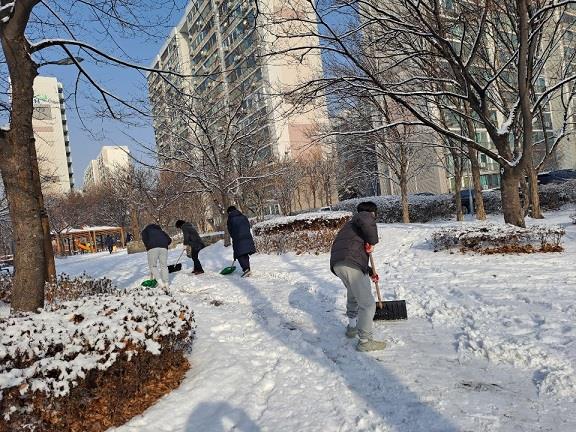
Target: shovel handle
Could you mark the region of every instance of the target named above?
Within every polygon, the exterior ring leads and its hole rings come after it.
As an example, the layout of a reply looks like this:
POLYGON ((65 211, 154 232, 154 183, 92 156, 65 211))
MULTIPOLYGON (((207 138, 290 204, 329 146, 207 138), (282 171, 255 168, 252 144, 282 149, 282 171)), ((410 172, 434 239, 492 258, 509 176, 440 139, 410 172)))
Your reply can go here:
POLYGON ((183 255, 185 250, 187 249, 185 248, 183 248, 181 253, 178 258, 176 262, 176 264, 178 264, 183 255))
MULTIPOLYGON (((383 308, 381 295, 378 281, 377 281, 375 282, 374 282, 376 289, 378 300, 378 306, 381 310, 383 308)), ((372 253, 370 253, 369 256, 371 266, 373 273, 373 274, 377 274, 375 266, 374 259, 372 253)))

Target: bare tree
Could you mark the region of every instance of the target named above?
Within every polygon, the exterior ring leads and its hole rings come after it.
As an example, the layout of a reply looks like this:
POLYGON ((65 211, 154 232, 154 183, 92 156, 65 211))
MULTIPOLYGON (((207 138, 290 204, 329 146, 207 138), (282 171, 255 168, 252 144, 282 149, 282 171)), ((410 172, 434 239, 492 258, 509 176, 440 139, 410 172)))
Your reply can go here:
MULTIPOLYGON (((400 122, 414 126, 423 126, 457 143, 462 142, 500 164, 503 209, 505 221, 523 227, 524 221, 518 187, 526 167, 533 167, 533 122, 541 106, 560 100, 556 106, 560 115, 547 154, 551 154, 566 135, 572 132, 570 114, 573 95, 572 87, 576 77, 571 62, 560 61, 564 34, 574 28, 573 16, 568 9, 574 2, 549 0, 502 2, 487 0, 475 2, 442 2, 435 0, 392 0, 384 4, 369 0, 347 0, 336 2, 326 2, 287 0, 282 6, 284 14, 275 9, 261 8, 271 23, 267 28, 276 48, 270 55, 301 59, 322 51, 331 57, 331 61, 353 69, 351 74, 330 75, 305 82, 289 91, 289 97, 304 104, 318 95, 332 97, 354 88, 392 101, 407 111, 411 117, 400 122), (438 110, 446 111, 447 115, 471 119, 477 128, 486 130, 495 148, 480 143, 458 130, 444 127, 439 120, 438 110), (537 97, 534 92, 534 83, 545 74, 548 78, 546 87, 537 97), (305 42, 313 37, 320 39, 320 44, 315 46, 305 42), (470 107, 469 115, 462 107, 470 107)), ((536 183, 532 182, 533 213, 539 214, 536 183)), ((381 125, 383 129, 399 125, 395 123, 381 125)))
MULTIPOLYGON (((250 189, 271 179, 280 173, 272 163, 274 159, 272 133, 269 127, 269 107, 263 104, 263 99, 259 94, 259 90, 254 90, 249 82, 245 82, 234 99, 226 98, 217 103, 188 94, 182 89, 181 97, 175 105, 173 101, 165 101, 181 121, 175 126, 172 122, 163 133, 171 135, 174 139, 174 144, 168 148, 159 148, 157 152, 158 159, 162 161, 161 169, 165 172, 174 174, 191 188, 184 192, 191 194, 203 194, 209 197, 212 204, 212 218, 218 228, 225 230, 226 208, 233 203, 244 206, 244 198, 250 195, 250 189)), ((218 83, 218 77, 214 77, 214 86, 218 83)))
POLYGON ((45 198, 45 205, 47 210, 51 228, 55 232, 58 244, 58 248, 61 252, 65 250, 62 236, 67 230, 80 227, 85 224, 87 220, 86 215, 85 200, 81 194, 77 192, 72 192, 65 195, 47 195, 45 198))
POLYGON ((400 106, 383 98, 373 98, 368 94, 363 93, 350 98, 342 98, 339 103, 340 111, 332 131, 328 132, 325 136, 338 137, 341 141, 344 136, 349 141, 346 146, 347 156, 351 153, 359 157, 359 163, 351 170, 360 172, 362 176, 376 176, 386 180, 397 186, 400 191, 403 220, 404 224, 410 222, 408 197, 409 189, 409 184, 419 177, 424 171, 438 164, 435 157, 430 157, 435 151, 432 147, 432 143, 420 127, 402 123, 411 116, 400 106), (381 128, 380 124, 390 124, 399 122, 395 127, 381 128))
POLYGON ((11 305, 14 311, 35 311, 44 304, 44 282, 49 276, 48 265, 53 258, 48 227, 41 189, 32 123, 33 107, 33 82, 41 66, 48 64, 58 64, 56 55, 63 52, 68 58, 63 64, 72 63, 78 73, 75 96, 82 85, 89 85, 102 107, 98 114, 107 113, 116 119, 124 119, 129 112, 144 113, 144 109, 107 89, 100 83, 96 71, 82 65, 76 56, 78 52, 97 65, 103 63, 170 75, 175 73, 137 66, 119 47, 117 37, 149 36, 166 22, 166 17, 173 9, 174 1, 146 1, 134 2, 130 0, 85 2, 63 1, 58 3, 35 0, 19 0, 11 3, 4 2, 1 9, 0 34, 3 53, 1 94, 11 96, 3 100, 1 106, 8 126, 0 129, 0 170, 6 191, 16 241, 15 274, 11 305), (121 56, 110 54, 99 48, 103 39, 110 41, 108 46, 116 46, 121 56), (155 22, 154 14, 164 15, 155 22))

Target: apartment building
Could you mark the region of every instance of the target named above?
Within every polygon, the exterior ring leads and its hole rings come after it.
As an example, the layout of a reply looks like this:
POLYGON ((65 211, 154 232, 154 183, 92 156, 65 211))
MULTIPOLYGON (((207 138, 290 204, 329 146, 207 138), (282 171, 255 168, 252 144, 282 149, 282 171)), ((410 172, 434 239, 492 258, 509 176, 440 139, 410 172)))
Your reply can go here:
POLYGON ((70 192, 74 187, 74 175, 72 164, 71 151, 64 98, 62 84, 52 77, 39 76, 34 79, 34 98, 33 125, 36 148, 42 182, 42 189, 45 194, 64 194, 70 192))
MULTIPOLYGON (((556 149, 545 161, 544 157, 555 141, 555 137, 564 126, 566 112, 570 118, 576 110, 576 106, 570 84, 565 84, 562 97, 555 97, 548 103, 542 104, 533 121, 534 162, 537 167, 543 161, 540 171, 563 169, 576 169, 576 141, 572 134, 576 132, 574 122, 567 121, 566 136, 560 140, 556 149)), ((566 78, 566 71, 571 75, 572 65, 576 60, 576 5, 566 5, 566 8, 557 8, 552 19, 547 21, 543 33, 543 44, 550 44, 543 52, 539 54, 536 61, 542 56, 547 59, 534 82, 534 89, 536 100, 549 89, 555 86, 566 78)), ((479 154, 482 188, 500 187, 500 165, 485 155, 479 154)), ((485 129, 478 127, 476 131, 476 142, 487 148, 495 151, 495 147, 491 141, 485 129)), ((443 0, 447 15, 458 14, 458 3, 451 0, 443 0)), ((460 48, 459 38, 462 34, 454 30, 452 44, 456 50, 460 48)), ((506 119, 501 112, 492 111, 498 124, 504 124, 506 119)), ((502 67, 510 59, 500 54, 494 54, 502 67)), ((516 96, 512 95, 508 103, 513 105, 516 96)), ((514 41, 517 35, 510 33, 509 39, 514 41)), ((464 184, 468 184, 467 173, 465 173, 464 184)), ((493 49, 497 53, 497 47, 493 49)))
POLYGON ((191 0, 182 19, 172 31, 153 64, 155 68, 172 70, 194 77, 187 79, 172 79, 170 83, 155 73, 148 76, 149 96, 154 116, 154 126, 157 146, 160 154, 172 154, 179 145, 186 145, 185 138, 190 136, 190 125, 178 110, 187 105, 199 111, 206 102, 213 108, 239 105, 244 117, 239 123, 241 128, 253 125, 255 120, 261 125, 258 139, 269 143, 268 156, 277 159, 287 157, 298 158, 309 150, 310 141, 308 132, 327 117, 323 110, 310 110, 305 113, 293 113, 289 116, 282 115, 290 109, 289 103, 276 95, 279 89, 283 89, 312 74, 321 74, 322 64, 319 56, 298 65, 271 61, 262 56, 269 41, 256 25, 256 2, 247 0, 191 0))
POLYGON ((84 182, 83 189, 86 190, 92 187, 102 184, 109 176, 115 172, 129 168, 131 163, 129 154, 130 152, 128 146, 103 146, 97 158, 90 161, 84 172, 84 182))

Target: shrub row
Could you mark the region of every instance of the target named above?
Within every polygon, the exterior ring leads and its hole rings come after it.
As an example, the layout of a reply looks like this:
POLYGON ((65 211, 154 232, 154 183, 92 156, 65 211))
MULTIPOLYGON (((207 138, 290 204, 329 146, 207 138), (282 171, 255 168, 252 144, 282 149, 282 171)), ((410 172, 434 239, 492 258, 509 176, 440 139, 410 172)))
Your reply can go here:
POLYGON ((463 252, 474 251, 485 253, 540 252, 557 252, 562 250, 560 244, 565 231, 562 227, 556 226, 536 225, 526 228, 522 228, 511 225, 495 224, 487 224, 477 225, 467 224, 467 225, 443 228, 432 234, 431 241, 435 251, 449 249, 457 247, 463 252))
MULTIPOLYGON (((80 276, 72 277, 62 272, 56 280, 50 283, 46 283, 45 290, 45 301, 48 303, 55 303, 63 301, 73 300, 92 295, 103 294, 114 294, 120 292, 110 279, 106 278, 95 279, 84 273, 80 276)), ((12 276, 0 274, 0 301, 10 303, 12 288, 12 276)))
MULTIPOLYGON (((423 223, 433 220, 444 220, 453 218, 456 211, 454 194, 444 194, 427 196, 409 195, 409 208, 411 222, 423 223)), ((400 196, 378 196, 361 198, 342 201, 332 206, 333 210, 344 210, 355 212, 356 206, 363 201, 374 201, 378 207, 378 222, 385 223, 397 223, 402 221, 402 212, 400 196)), ((542 210, 547 211, 559 210, 562 206, 569 204, 576 204, 576 180, 571 180, 563 183, 543 185, 539 187, 539 193, 542 210)), ((502 212, 501 191, 487 191, 482 193, 485 209, 488 214, 497 214, 502 212)))
POLYGON ((255 238, 256 247, 259 252, 269 254, 282 254, 288 252, 294 252, 298 254, 307 253, 318 254, 328 252, 335 237, 339 230, 353 215, 349 212, 321 212, 301 214, 294 216, 282 217, 258 223, 253 227, 255 238))
MULTIPOLYGON (((415 222, 422 223, 437 219, 451 219, 455 212, 455 206, 452 195, 446 194, 442 195, 424 196, 409 195, 409 201, 410 221, 415 222)), ((400 196, 377 196, 373 197, 359 198, 342 201, 331 207, 336 210, 343 210, 355 212, 358 204, 364 201, 372 201, 377 205, 378 209, 377 221, 381 223, 397 223, 402 221, 402 212, 400 196)))
POLYGON ((100 294, 52 304, 38 314, 25 314, 0 320, 0 431, 26 430, 49 431, 102 431, 111 426, 121 424, 153 402, 161 394, 178 384, 187 366, 185 355, 193 340, 195 327, 193 313, 187 306, 166 295, 161 295, 155 290, 136 289, 120 294, 100 294))
POLYGON ((261 253, 270 254, 283 254, 289 252, 294 252, 298 254, 310 253, 317 254, 329 252, 332 244, 339 229, 322 229, 311 231, 312 230, 296 231, 289 233, 268 234, 255 236, 256 249, 261 253))
POLYGON ((329 211, 325 212, 317 212, 305 213, 293 216, 287 216, 279 217, 258 223, 253 226, 253 231, 256 236, 280 233, 287 233, 306 230, 315 231, 326 229, 338 229, 348 221, 351 217, 352 213, 345 211, 329 211))

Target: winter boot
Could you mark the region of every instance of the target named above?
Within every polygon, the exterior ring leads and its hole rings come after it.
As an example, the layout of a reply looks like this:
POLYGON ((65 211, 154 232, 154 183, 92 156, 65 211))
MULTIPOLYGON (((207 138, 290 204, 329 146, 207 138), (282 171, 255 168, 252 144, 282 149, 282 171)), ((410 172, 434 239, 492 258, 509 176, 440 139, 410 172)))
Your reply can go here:
POLYGON ((251 270, 249 269, 245 269, 247 270, 244 270, 241 276, 242 278, 247 277, 249 277, 251 273, 251 270))
POLYGON ((351 327, 349 324, 346 329, 345 335, 349 338, 354 338, 357 336, 358 332, 357 328, 355 327, 351 327))
POLYGON ((372 339, 360 339, 356 347, 357 351, 363 352, 378 351, 383 350, 387 347, 386 342, 372 339))

